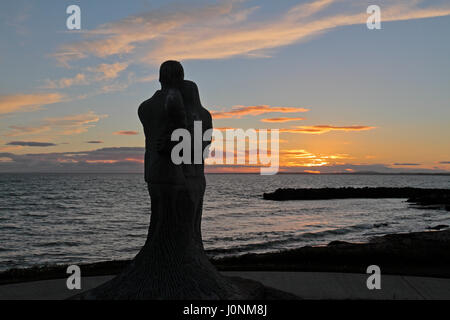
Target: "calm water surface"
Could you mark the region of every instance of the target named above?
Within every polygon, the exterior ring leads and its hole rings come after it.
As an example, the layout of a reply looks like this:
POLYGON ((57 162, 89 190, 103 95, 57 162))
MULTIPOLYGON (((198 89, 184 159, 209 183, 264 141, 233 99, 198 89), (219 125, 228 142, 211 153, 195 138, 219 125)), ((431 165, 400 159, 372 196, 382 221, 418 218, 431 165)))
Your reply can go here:
MULTIPOLYGON (((359 199, 273 202, 262 200, 262 193, 272 191, 280 187, 343 187, 386 186, 393 187, 450 188, 450 176, 396 175, 285 175, 270 176, 248 175, 211 175, 207 176, 207 187, 202 228, 205 247, 212 256, 236 255, 251 252, 268 252, 308 245, 325 244, 333 240, 363 241, 373 236, 396 232, 422 231, 427 227, 438 224, 450 224, 450 212, 442 210, 425 210, 412 207, 402 199, 359 199)), ((141 174, 0 174, 0 270, 34 265, 61 263, 77 263, 133 258, 145 241, 149 222, 150 200, 141 174)))

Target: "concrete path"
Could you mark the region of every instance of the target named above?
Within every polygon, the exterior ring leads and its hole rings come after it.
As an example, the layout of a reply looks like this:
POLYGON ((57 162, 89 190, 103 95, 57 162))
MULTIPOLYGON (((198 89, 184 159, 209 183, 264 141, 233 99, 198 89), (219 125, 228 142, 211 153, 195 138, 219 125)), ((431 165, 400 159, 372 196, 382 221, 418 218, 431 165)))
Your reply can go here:
MULTIPOLYGON (((366 282, 368 275, 361 274, 339 273, 305 272, 224 272, 225 275, 241 277, 256 280, 275 288, 293 293, 305 299, 413 299, 417 300, 428 299, 450 299, 450 279, 387 275, 381 275, 381 290, 367 290, 366 282)), ((103 276, 99 277, 88 277, 82 278, 82 290, 68 290, 66 286, 66 279, 47 280, 5 285, 0 285, 0 299, 31 299, 35 300, 48 299, 55 300, 68 298, 73 295, 97 286, 112 278, 112 276, 103 276)))

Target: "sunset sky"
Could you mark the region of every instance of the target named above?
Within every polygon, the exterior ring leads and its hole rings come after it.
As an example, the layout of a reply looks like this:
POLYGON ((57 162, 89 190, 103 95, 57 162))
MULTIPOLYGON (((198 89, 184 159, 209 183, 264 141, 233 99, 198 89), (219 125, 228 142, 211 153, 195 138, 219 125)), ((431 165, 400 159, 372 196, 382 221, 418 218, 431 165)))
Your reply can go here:
MULTIPOLYGON (((203 105, 212 112, 215 128, 280 128, 280 171, 315 173, 365 171, 392 172, 435 172, 450 171, 450 1, 381 1, 341 0, 275 1, 271 0, 189 1, 60 1, 5 0, 0 2, 0 172, 41 171, 142 171, 144 136, 137 114, 138 105, 159 89, 158 72, 160 63, 169 59, 181 60, 186 77, 199 85, 203 105), (81 30, 68 30, 66 8, 73 3, 81 7, 81 30), (381 30, 369 30, 366 25, 368 5, 377 4, 381 9, 381 30)), ((237 166, 210 166, 209 172, 245 172, 256 168, 237 166)))

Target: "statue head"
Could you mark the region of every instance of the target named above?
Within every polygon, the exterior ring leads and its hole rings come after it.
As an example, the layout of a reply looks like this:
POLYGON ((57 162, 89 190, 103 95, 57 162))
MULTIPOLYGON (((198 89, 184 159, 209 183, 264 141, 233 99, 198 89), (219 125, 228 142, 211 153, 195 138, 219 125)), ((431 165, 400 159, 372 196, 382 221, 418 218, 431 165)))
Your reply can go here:
POLYGON ((179 88, 184 80, 184 71, 182 66, 180 62, 172 60, 168 60, 161 64, 160 69, 160 73, 159 80, 163 88, 167 88, 174 87, 179 88))

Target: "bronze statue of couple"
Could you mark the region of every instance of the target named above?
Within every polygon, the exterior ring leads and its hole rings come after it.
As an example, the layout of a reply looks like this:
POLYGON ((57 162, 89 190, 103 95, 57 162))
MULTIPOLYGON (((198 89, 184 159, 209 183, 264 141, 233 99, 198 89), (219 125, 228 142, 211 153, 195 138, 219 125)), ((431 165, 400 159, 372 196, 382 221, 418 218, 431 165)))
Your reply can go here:
MULTIPOLYGON (((124 270, 113 279, 98 287, 73 297, 81 299, 187 299, 191 300, 206 299, 258 299, 284 297, 282 293, 264 286, 257 282, 240 278, 223 276, 210 262, 204 251, 201 232, 202 205, 206 186, 203 163, 196 164, 192 161, 188 163, 174 164, 171 158, 171 150, 176 142, 171 139, 172 132, 177 129, 186 129, 193 135, 194 121, 201 121, 203 132, 212 128, 211 115, 201 104, 197 86, 193 81, 184 80, 184 69, 178 61, 165 61, 160 68, 160 77, 161 89, 156 91, 152 97, 141 104, 137 112, 144 128, 146 149, 145 156, 145 179, 147 183, 151 201, 151 217, 147 239, 142 249, 124 270)), ((205 141, 202 148, 207 147, 212 141, 205 141)))

